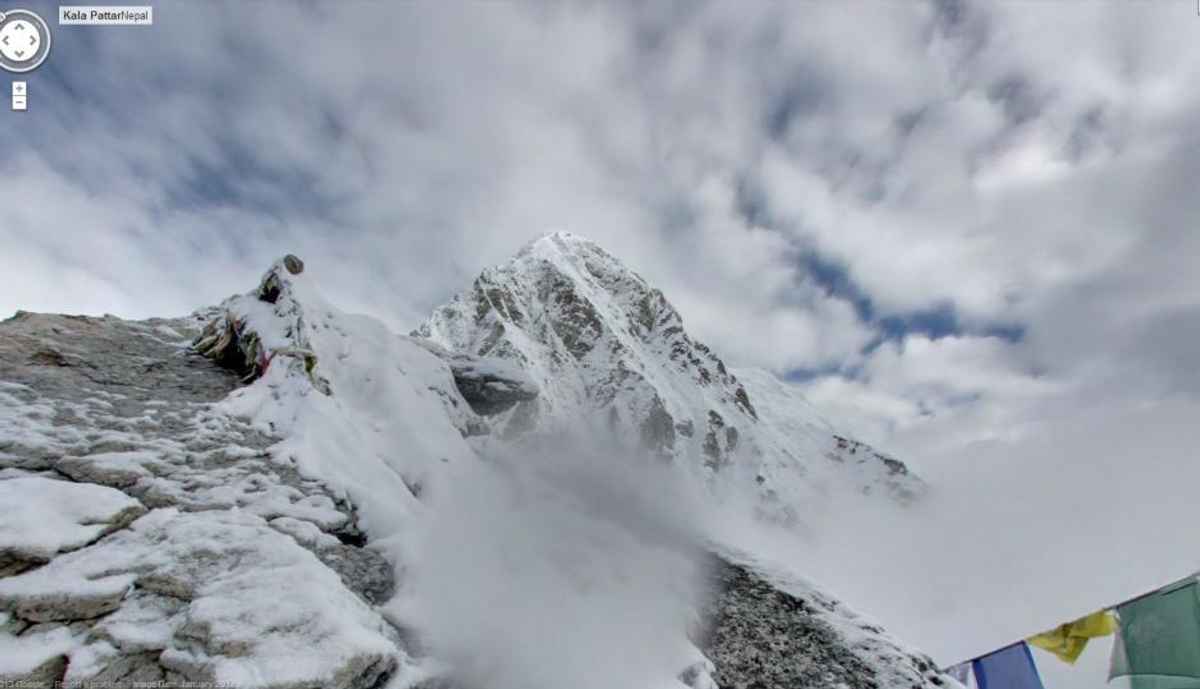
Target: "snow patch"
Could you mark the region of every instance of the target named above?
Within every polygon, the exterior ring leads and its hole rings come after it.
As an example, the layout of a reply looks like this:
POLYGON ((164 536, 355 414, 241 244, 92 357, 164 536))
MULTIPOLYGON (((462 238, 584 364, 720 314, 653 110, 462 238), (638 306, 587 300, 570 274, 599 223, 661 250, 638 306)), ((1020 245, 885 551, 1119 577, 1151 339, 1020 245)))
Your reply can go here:
POLYGON ((145 511, 138 501, 115 489, 92 484, 81 484, 38 477, 18 477, 0 482, 0 554, 34 562, 50 560, 55 554, 81 547, 98 538, 123 519, 129 520, 145 511))

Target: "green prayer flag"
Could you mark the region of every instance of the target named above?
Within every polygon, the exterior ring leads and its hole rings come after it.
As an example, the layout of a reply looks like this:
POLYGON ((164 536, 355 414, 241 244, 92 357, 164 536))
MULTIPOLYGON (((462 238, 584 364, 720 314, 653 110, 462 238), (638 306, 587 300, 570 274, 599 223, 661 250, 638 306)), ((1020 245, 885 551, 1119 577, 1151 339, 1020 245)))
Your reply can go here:
POLYGON ((1129 676, 1133 689, 1200 689, 1200 590, 1194 578, 1185 583, 1166 589, 1119 606, 1120 632, 1111 657, 1110 677, 1129 676))

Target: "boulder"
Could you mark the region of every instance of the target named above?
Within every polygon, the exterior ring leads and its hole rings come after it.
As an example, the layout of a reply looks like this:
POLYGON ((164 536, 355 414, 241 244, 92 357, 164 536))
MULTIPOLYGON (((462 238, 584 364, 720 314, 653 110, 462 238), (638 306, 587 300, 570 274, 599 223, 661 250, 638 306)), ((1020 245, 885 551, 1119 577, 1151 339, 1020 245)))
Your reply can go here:
POLYGON ((522 402, 531 401, 539 396, 537 384, 516 365, 503 359, 477 356, 451 351, 414 333, 413 341, 426 349, 445 362, 450 369, 456 388, 474 412, 482 416, 491 416, 507 411, 522 402))

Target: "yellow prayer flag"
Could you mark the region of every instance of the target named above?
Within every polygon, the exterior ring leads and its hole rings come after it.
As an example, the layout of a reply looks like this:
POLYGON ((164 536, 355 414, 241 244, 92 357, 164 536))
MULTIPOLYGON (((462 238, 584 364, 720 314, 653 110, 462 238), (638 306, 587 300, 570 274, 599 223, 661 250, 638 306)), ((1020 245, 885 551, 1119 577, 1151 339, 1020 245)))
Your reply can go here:
POLYGON ((1102 610, 1069 623, 1065 623, 1053 629, 1026 639, 1028 643, 1052 653, 1068 664, 1074 664, 1085 648, 1089 639, 1113 634, 1118 628, 1116 617, 1110 612, 1102 610))

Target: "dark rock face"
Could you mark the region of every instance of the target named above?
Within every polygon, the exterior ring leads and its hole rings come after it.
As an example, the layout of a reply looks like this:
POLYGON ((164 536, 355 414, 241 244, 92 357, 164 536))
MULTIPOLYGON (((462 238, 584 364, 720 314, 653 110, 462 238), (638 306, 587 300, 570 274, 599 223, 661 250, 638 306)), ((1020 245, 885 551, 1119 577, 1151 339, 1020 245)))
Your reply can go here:
POLYGON ((801 595, 783 591, 749 568, 712 555, 709 572, 711 593, 702 613, 703 624, 694 641, 716 667, 711 677, 721 689, 918 689, 948 685, 929 658, 907 652, 878 635, 883 631, 840 611, 838 603, 813 591, 801 595), (847 625, 854 631, 873 637, 869 643, 848 638, 847 625))
POLYGON ((717 412, 710 410, 708 414, 707 429, 703 446, 703 451, 706 458, 705 463, 710 469, 717 470, 725 463, 726 459, 735 447, 738 435, 735 427, 727 427, 724 418, 717 412), (722 438, 726 445, 722 448, 722 438), (733 431, 732 435, 729 431, 733 431))
POLYGON ((470 362, 451 362, 451 369, 456 387, 473 411, 482 416, 491 416, 507 411, 521 402, 533 400, 539 393, 525 378, 505 375, 495 370, 480 367, 470 362))
POLYGON ((706 615, 709 627, 701 640, 701 648, 715 665, 714 679, 722 689, 800 689, 844 686, 853 689, 879 689, 873 669, 848 649, 830 625, 818 618, 808 602, 777 590, 744 568, 716 559, 712 576, 716 594, 706 615))
POLYGON ((395 592, 395 581, 393 567, 383 556, 371 549, 341 544, 316 549, 315 553, 322 562, 339 574, 344 584, 351 590, 363 597, 367 602, 378 605, 387 602, 395 592))
POLYGON ((444 362, 449 368, 456 388, 473 412, 481 416, 492 416, 505 412, 522 403, 530 402, 538 397, 539 390, 535 383, 515 365, 502 359, 477 356, 460 352, 453 352, 438 344, 427 339, 418 332, 411 334, 413 341, 444 362))
POLYGON ((640 424, 640 435, 642 447, 665 457, 669 457, 668 451, 675 446, 676 438, 676 429, 673 419, 666 410, 659 398, 655 396, 650 410, 640 424))
POLYGON ((304 272, 304 262, 298 257, 292 254, 287 254, 282 259, 284 266, 289 273, 293 275, 298 275, 304 272))
MULTIPOLYGON (((840 608, 840 604, 813 590, 798 594, 784 591, 748 567, 710 553, 707 569, 709 593, 700 610, 700 623, 690 636, 712 664, 702 661, 679 670, 678 680, 692 689, 906 689, 936 689, 952 686, 936 669, 931 660, 893 645, 879 628, 862 622, 840 608), (869 641, 854 638, 854 631, 861 631, 869 641)), ((418 683, 417 689, 480 689, 462 682, 452 671, 418 683)), ((418 649, 421 643, 414 641, 409 645, 418 649)))

